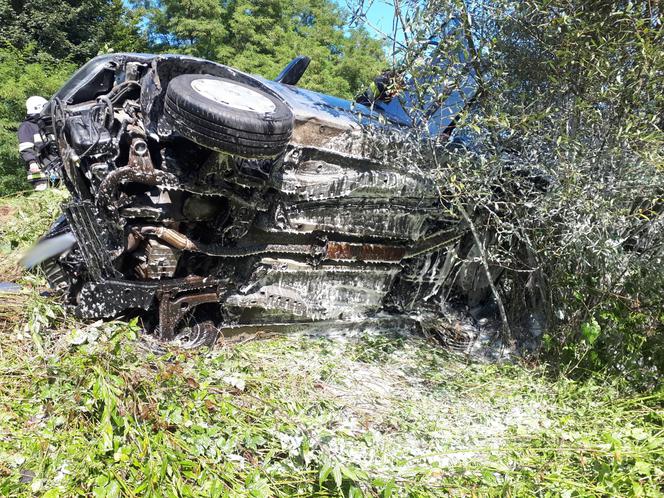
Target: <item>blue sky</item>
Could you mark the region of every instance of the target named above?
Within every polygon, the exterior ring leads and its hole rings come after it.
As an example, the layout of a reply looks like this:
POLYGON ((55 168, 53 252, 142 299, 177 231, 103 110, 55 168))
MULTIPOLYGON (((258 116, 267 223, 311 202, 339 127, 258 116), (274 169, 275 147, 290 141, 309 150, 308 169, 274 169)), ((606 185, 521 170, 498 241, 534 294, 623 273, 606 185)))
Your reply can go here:
MULTIPOLYGON (((392 1, 388 0, 364 0, 364 12, 370 25, 366 26, 370 33, 377 37, 381 37, 379 31, 384 33, 391 34, 393 26, 394 10, 392 1)), ((358 2, 354 0, 334 0, 338 5, 347 10, 351 10, 356 7, 358 2)))

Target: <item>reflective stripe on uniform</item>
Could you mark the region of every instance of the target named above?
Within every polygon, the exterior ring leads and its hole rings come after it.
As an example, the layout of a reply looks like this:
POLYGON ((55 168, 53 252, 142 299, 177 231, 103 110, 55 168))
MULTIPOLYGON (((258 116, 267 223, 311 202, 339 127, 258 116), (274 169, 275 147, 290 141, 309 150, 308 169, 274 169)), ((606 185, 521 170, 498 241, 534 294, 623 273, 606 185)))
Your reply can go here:
POLYGON ((33 140, 35 144, 39 144, 43 143, 42 137, 40 133, 37 133, 33 135, 33 140))
POLYGON ((19 152, 21 152, 25 150, 30 149, 34 147, 34 143, 32 142, 21 142, 19 145, 19 152))
POLYGON ((43 172, 38 172, 40 173, 36 173, 28 174, 27 176, 27 180, 30 181, 44 179, 48 178, 47 177, 43 172))

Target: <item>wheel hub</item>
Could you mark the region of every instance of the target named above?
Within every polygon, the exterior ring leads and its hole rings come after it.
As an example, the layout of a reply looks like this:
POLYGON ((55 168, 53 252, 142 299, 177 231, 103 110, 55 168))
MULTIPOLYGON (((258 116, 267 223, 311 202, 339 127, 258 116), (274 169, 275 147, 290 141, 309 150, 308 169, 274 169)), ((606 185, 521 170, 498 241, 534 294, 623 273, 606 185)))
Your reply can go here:
POLYGON ((272 113, 276 108, 274 103, 260 93, 240 85, 236 85, 231 82, 222 81, 215 79, 200 78, 192 81, 191 84, 192 89, 201 95, 215 102, 240 110, 245 110, 262 113, 272 113))

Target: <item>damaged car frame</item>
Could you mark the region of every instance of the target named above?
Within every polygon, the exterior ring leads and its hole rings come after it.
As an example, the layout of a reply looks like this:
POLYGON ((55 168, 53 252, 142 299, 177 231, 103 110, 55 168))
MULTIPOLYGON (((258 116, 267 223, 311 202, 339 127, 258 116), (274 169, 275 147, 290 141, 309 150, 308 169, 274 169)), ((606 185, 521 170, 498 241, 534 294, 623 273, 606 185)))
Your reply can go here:
POLYGON ((63 207, 64 215, 42 240, 54 248, 42 265, 51 286, 63 292, 79 317, 92 319, 137 315, 158 337, 188 346, 211 345, 219 335, 250 329, 307 326, 322 327, 401 319, 423 309, 440 310, 440 302, 455 293, 478 303, 487 297, 488 287, 478 264, 459 265, 474 245, 458 221, 446 218, 431 172, 414 167, 398 155, 420 141, 422 115, 426 116, 426 133, 436 136, 448 132, 477 89, 472 71, 463 85, 415 116, 409 109, 407 86, 398 99, 383 94, 353 102, 302 89, 296 85, 310 61, 305 57, 295 58, 274 81, 250 75, 217 63, 181 55, 113 54, 96 57, 84 66, 55 94, 43 114, 44 130, 57 145, 62 161, 62 178, 72 197, 63 207))

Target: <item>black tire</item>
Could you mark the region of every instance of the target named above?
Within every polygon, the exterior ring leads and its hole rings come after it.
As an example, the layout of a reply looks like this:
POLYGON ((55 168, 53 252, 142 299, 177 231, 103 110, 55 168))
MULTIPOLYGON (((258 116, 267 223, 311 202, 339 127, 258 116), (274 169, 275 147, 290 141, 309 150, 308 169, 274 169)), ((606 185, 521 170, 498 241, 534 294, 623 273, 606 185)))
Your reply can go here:
POLYGON ((261 88, 232 80, 203 74, 185 74, 177 77, 170 81, 167 90, 164 105, 165 114, 172 120, 174 130, 183 136, 204 147, 248 158, 258 158, 273 157, 283 152, 291 137, 293 126, 293 116, 289 107, 278 97, 261 88), (240 94, 246 94, 250 98, 245 98, 240 94), (224 97, 229 103, 224 103, 224 97))

